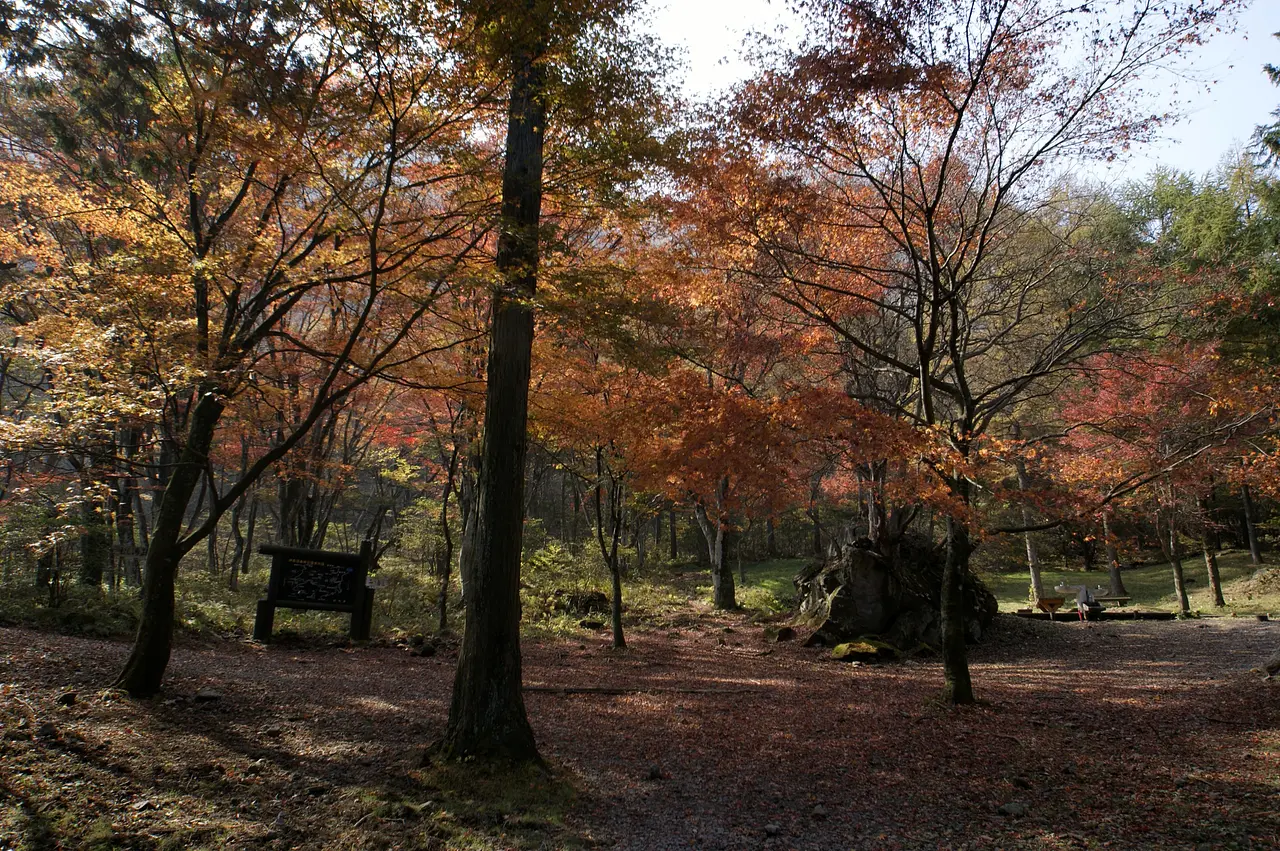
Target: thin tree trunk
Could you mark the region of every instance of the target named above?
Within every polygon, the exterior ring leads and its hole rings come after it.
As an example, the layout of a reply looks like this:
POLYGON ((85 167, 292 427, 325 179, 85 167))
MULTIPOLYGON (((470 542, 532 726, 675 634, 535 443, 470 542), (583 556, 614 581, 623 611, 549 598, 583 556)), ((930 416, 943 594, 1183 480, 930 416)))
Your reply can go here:
MULTIPOLYGON (((115 514, 116 536, 119 544, 118 577, 127 583, 131 581, 136 569, 137 550, 135 538, 133 502, 134 478, 128 474, 122 474, 116 484, 114 497, 116 505, 115 514)), ((123 449, 126 461, 132 458, 137 444, 126 442, 123 449)), ((128 442, 133 432, 126 430, 124 440, 128 442)))
POLYGON ((498 239, 496 263, 502 286, 493 296, 482 463, 479 485, 479 509, 466 606, 466 619, 447 726, 440 749, 447 758, 494 758, 519 762, 540 761, 523 700, 520 643, 520 572, 529 385, 534 324, 531 301, 536 289, 539 254, 538 232, 542 189, 543 143, 546 119, 545 68, 541 62, 549 25, 529 3, 527 10, 533 32, 516 33, 502 192, 503 227, 498 239))
POLYGON ((678 545, 676 509, 672 507, 669 512, 669 542, 670 560, 674 562, 678 559, 678 545))
POLYGON ((160 500, 143 575, 141 617, 133 648, 115 685, 135 697, 150 697, 159 691, 171 652, 175 607, 175 582, 179 564, 185 552, 179 544, 189 504, 204 471, 213 436, 224 407, 214 388, 201 388, 198 401, 191 411, 186 443, 160 500))
POLYGON ((580 515, 582 510, 580 493, 577 488, 576 483, 571 485, 572 493, 572 519, 570 531, 570 541, 575 543, 579 540, 580 534, 580 515))
POLYGON ((612 594, 611 605, 612 646, 616 649, 626 648, 622 620, 622 596, 621 573, 618 555, 618 546, 621 533, 621 486, 611 482, 610 493, 610 531, 611 545, 607 545, 604 535, 603 482, 606 474, 602 447, 597 446, 595 450, 596 462, 596 482, 594 490, 594 505, 596 516, 596 532, 599 549, 610 573, 612 594))
POLYGON ((749 531, 749 527, 748 530, 734 533, 730 537, 728 547, 728 551, 732 553, 734 559, 738 570, 739 580, 739 584, 744 588, 747 583, 747 578, 745 565, 742 556, 743 544, 749 531))
POLYGON ((648 547, 646 535, 646 522, 637 517, 634 520, 635 529, 634 532, 634 546, 636 551, 637 567, 637 571, 643 571, 645 567, 648 551, 648 547))
POLYGON ((1249 485, 1243 485, 1241 489, 1242 505, 1245 520, 1246 532, 1252 564, 1259 566, 1262 562, 1259 541, 1256 529, 1254 508, 1249 485))
MULTIPOLYGON (((964 619, 964 579, 970 553, 972 549, 967 528, 957 519, 949 516, 946 523, 947 539, 941 594, 941 632, 944 669, 943 701, 955 705, 968 705, 976 702, 967 660, 966 635, 964 619)), ((957 486, 964 504, 968 503, 968 483, 963 481, 957 486)))
MULTIPOLYGON (((260 502, 257 491, 255 488, 251 497, 245 535, 246 545, 239 563, 239 573, 246 576, 249 570, 253 551, 256 523, 259 512, 260 502)), ((235 586, 238 588, 238 579, 235 586)))
POLYGON ((91 463, 87 458, 81 470, 82 504, 81 512, 83 529, 79 542, 81 559, 78 579, 81 585, 97 588, 101 586, 110 559, 111 531, 106 519, 100 511, 90 474, 92 469, 91 463))
POLYGON ((567 511, 566 503, 567 497, 567 476, 562 472, 560 479, 560 485, 558 505, 557 530, 559 539, 563 545, 569 543, 568 534, 567 511))
POLYGON ((247 500, 243 499, 237 500, 230 513, 229 524, 233 542, 233 551, 229 560, 228 589, 233 590, 238 590, 238 581, 239 565, 245 551, 245 541, 241 524, 244 505, 247 500))
MULTIPOLYGON (((238 590, 239 584, 239 575, 242 570, 242 564, 248 567, 247 550, 252 544, 246 540, 241 527, 241 520, 246 503, 252 500, 254 504, 252 510, 256 510, 256 488, 248 494, 242 495, 235 503, 230 513, 230 524, 234 542, 234 550, 228 565, 228 588, 233 591, 238 590)), ((240 477, 244 476, 249 466, 249 441, 242 435, 241 442, 241 454, 240 477)))
POLYGON ((1202 524, 1202 535, 1201 539, 1203 556, 1215 607, 1225 607, 1225 601, 1223 595, 1219 568, 1212 544, 1212 533, 1207 499, 1203 498, 1199 500, 1202 524))
MULTIPOLYGON (((206 541, 207 565, 209 576, 216 577, 220 571, 217 548, 218 529, 216 523, 211 529, 206 541)), ((215 509, 213 504, 214 499, 211 493, 210 504, 210 512, 212 513, 215 509)))
MULTIPOLYGON (((155 509, 154 504, 149 511, 143 500, 142 492, 140 488, 135 487, 132 494, 134 501, 134 516, 136 521, 140 548, 144 552, 149 550, 151 537, 151 525, 149 521, 151 515, 155 509)), ((140 570, 136 579, 139 585, 141 578, 140 570)), ((151 501, 155 502, 154 495, 151 501)))
POLYGON ((1162 549, 1171 568, 1174 580, 1175 594, 1178 600, 1180 613, 1187 616, 1190 612, 1189 602, 1185 586, 1184 573, 1173 510, 1171 507, 1168 512, 1166 527, 1162 533, 1160 527, 1160 512, 1157 513, 1157 531, 1160 537, 1162 549))
POLYGON ((438 625, 437 632, 442 634, 447 631, 447 607, 453 551, 453 541, 448 521, 448 504, 453 488, 457 467, 458 449, 455 444, 451 452, 448 468, 447 479, 443 492, 440 516, 439 520, 444 541, 444 548, 438 561, 440 578, 438 609, 438 625))
MULTIPOLYGON (((1039 603, 1045 596, 1037 547, 1032 532, 1024 532, 1025 545, 1030 576, 1033 603, 1039 603)), ((1025 493, 1029 486, 1029 479, 1025 462, 1019 459, 1015 462, 1019 491, 1025 493)), ((1021 513, 1023 525, 1029 527, 1034 519, 1030 507, 1024 499, 1021 503, 1021 513)))

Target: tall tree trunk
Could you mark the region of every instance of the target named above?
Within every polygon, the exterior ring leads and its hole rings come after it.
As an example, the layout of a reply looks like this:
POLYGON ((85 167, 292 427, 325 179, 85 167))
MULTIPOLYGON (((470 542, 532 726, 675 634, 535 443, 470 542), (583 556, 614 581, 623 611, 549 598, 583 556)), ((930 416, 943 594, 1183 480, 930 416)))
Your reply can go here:
POLYGON ((444 487, 439 521, 444 544, 438 562, 440 581, 438 607, 438 623, 437 632, 442 634, 447 631, 447 607, 453 551, 453 541, 448 519, 448 505, 457 471, 458 448, 455 444, 451 452, 446 482, 444 487))
MULTIPOLYGON (((135 539, 133 502, 134 478, 128 474, 121 474, 117 480, 115 490, 115 514, 116 532, 119 548, 119 576, 126 582, 131 581, 136 570, 137 548, 135 539)), ((131 459, 134 453, 131 448, 136 448, 136 443, 130 445, 128 435, 132 433, 126 429, 126 437, 122 440, 125 459, 131 459)))
POLYGON ((141 617, 133 648, 115 685, 136 697, 149 697, 159 692, 171 651, 174 623, 176 574, 185 551, 179 544, 188 506, 204 471, 215 430, 224 408, 214 388, 201 388, 198 401, 191 411, 186 443, 161 497, 144 568, 141 617))
POLYGON ((1109 582, 1109 596, 1129 596, 1122 577, 1116 544, 1110 528, 1111 512, 1109 508, 1104 511, 1102 519, 1105 542, 1105 550, 1108 564, 1109 582))
POLYGON ((703 533, 711 563, 710 568, 713 591, 713 607, 718 610, 732 610, 737 608, 732 567, 726 556, 726 520, 724 514, 729 484, 729 476, 723 476, 718 486, 716 497, 718 516, 714 520, 710 518, 704 505, 700 502, 695 505, 695 515, 700 528, 703 533))
POLYGON ((599 549, 610 573, 611 583, 611 611, 612 645, 615 649, 625 648, 625 637, 623 632, 621 571, 618 552, 622 524, 621 503, 621 484, 611 480, 610 493, 610 535, 611 543, 607 546, 604 534, 603 483, 606 473, 602 447, 596 446, 596 484, 594 490, 594 504, 596 515, 596 532, 599 549))
POLYGON ((637 571, 643 571, 645 567, 648 550, 648 546, 645 526, 646 522, 637 516, 634 520, 634 532, 633 543, 636 551, 637 571))
MULTIPOLYGON (((217 577, 220 571, 217 546, 218 532, 217 525, 214 525, 206 539, 206 558, 208 574, 212 577, 217 577)), ((209 510, 212 515, 216 510, 214 503, 216 498, 211 481, 209 485, 210 489, 209 510)))
MULTIPOLYGON (((1033 599, 1033 603, 1039 603, 1045 595, 1041 573, 1041 567, 1036 543, 1031 532, 1027 531, 1024 535, 1033 599)), ((1025 462, 1019 458, 1015 464, 1017 474, 1019 490, 1024 493, 1029 487, 1029 479, 1025 462)), ((1023 525, 1028 528, 1032 523, 1033 518, 1030 506, 1024 499, 1021 503, 1021 513, 1023 525)))
POLYGON ((777 545, 775 523, 771 516, 766 522, 766 554, 771 559, 777 558, 779 553, 777 545))
MULTIPOLYGON (((256 487, 251 494, 245 536, 245 547, 238 562, 239 575, 247 575, 250 565, 253 552, 256 525, 260 504, 256 487)), ((237 590, 239 582, 235 575, 236 565, 232 565, 232 590, 237 590)))
POLYGON ((1215 607, 1225 607, 1225 601, 1223 595, 1219 568, 1213 548, 1211 523, 1209 517, 1209 507, 1207 498, 1201 498, 1198 502, 1201 515, 1202 527, 1202 534, 1201 539, 1203 556, 1215 607))
MULTIPOLYGON (((148 550, 150 546, 151 535, 149 518, 154 512, 155 508, 154 503, 158 501, 152 496, 153 507, 149 510, 144 503, 141 489, 135 486, 132 494, 134 501, 134 515, 136 523, 140 548, 144 552, 148 550)), ((141 577, 140 570, 137 579, 140 585, 141 577)))
POLYGON ((1161 547, 1173 573, 1175 592, 1179 605, 1180 614, 1187 616, 1190 612, 1188 596, 1186 590, 1180 545, 1178 538, 1173 507, 1167 510, 1165 529, 1161 532, 1161 515, 1164 511, 1157 512, 1157 530, 1161 543, 1161 547))
POLYGON ((548 24, 530 4, 526 7, 532 32, 516 33, 502 192, 503 227, 498 240, 496 263, 502 286, 493 296, 482 463, 479 485, 479 509, 466 602, 466 620, 447 727, 439 750, 448 758, 482 757, 524 762, 540 760, 523 701, 519 635, 520 607, 519 588, 529 385, 534 322, 531 300, 536 289, 539 254, 539 228, 546 114, 545 69, 542 63, 548 24))
POLYGON ((475 536, 478 525, 479 500, 476 481, 478 477, 480 462, 478 456, 469 450, 467 462, 464 467, 459 490, 459 507, 462 531, 457 558, 461 599, 465 603, 470 585, 469 570, 473 564, 472 554, 475 548, 475 536))
POLYGON ((567 544, 569 541, 568 537, 567 508, 566 504, 567 498, 567 477, 563 471, 560 478, 559 498, 557 508, 557 521, 556 525, 558 536, 562 544, 567 544))
POLYGON ((91 461, 86 459, 81 471, 82 503, 81 513, 83 529, 79 542, 81 559, 79 577, 80 584, 91 587, 100 587, 110 562, 111 542, 111 531, 106 518, 100 510, 100 506, 91 477, 91 461))
POLYGON ((678 547, 677 520, 676 510, 673 506, 669 511, 669 544, 670 560, 674 562, 679 558, 678 547))
MULTIPOLYGON (((943 700, 956 706, 976 703, 967 660, 966 634, 964 619, 964 579, 972 550, 968 530, 962 521, 949 516, 946 523, 947 536, 941 595, 941 631, 944 672, 943 700)), ((960 498, 961 504, 967 506, 969 501, 969 485, 967 480, 959 479, 951 483, 953 493, 960 498)))
POLYGON ((1262 563, 1259 540, 1256 529, 1254 506, 1251 496, 1251 491, 1248 485, 1242 485, 1241 490, 1242 506, 1245 520, 1246 532, 1251 558, 1251 563, 1258 566, 1262 563))
POLYGON ((237 500, 230 513, 230 524, 234 545, 233 552, 229 561, 228 570, 228 588, 233 591, 238 590, 239 567, 245 551, 246 542, 241 525, 241 517, 246 499, 242 498, 237 500))
MULTIPOLYGON (((230 523, 234 544, 234 550, 228 566, 228 589, 238 591, 240 566, 245 557, 246 549, 246 541, 240 525, 242 515, 246 502, 251 498, 248 493, 237 499, 230 513, 230 523)), ((241 436, 241 457, 240 474, 243 478, 249 466, 249 443, 247 438, 241 436)))
POLYGON ((577 488, 576 483, 571 485, 572 495, 572 520, 570 528, 570 541, 576 543, 580 536, 580 515, 582 511, 581 496, 577 488))
POLYGON ((739 584, 744 588, 747 583, 747 577, 745 564, 742 557, 743 546, 750 527, 748 529, 731 533, 727 543, 727 555, 731 553, 738 570, 739 584))
POLYGON ((824 554, 822 542, 822 533, 818 507, 821 488, 822 474, 817 474, 810 482, 810 491, 807 512, 812 524, 811 554, 816 558, 822 558, 824 554))

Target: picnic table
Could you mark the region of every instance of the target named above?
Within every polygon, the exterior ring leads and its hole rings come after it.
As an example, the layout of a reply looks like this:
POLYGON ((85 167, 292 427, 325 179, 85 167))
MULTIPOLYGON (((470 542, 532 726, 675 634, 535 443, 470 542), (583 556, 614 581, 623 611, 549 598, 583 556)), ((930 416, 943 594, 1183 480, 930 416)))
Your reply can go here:
POLYGON ((1065 603, 1065 598, 1061 597, 1042 597, 1036 604, 1039 609, 1049 614, 1051 621, 1060 607, 1065 603))

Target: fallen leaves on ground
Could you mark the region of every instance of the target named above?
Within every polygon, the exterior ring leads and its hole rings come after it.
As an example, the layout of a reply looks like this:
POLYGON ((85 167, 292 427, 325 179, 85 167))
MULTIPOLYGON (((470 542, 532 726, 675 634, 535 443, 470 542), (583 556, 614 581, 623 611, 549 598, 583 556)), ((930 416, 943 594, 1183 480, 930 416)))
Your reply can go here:
POLYGON ((1277 624, 1227 619, 1166 623, 1042 623, 1003 618, 994 638, 973 650, 973 673, 983 705, 953 710, 937 703, 941 666, 934 660, 853 667, 795 643, 765 643, 761 630, 739 617, 705 615, 672 629, 631 632, 627 651, 613 651, 600 639, 534 641, 525 646, 526 702, 542 753, 558 769, 544 798, 503 803, 487 786, 457 807, 458 792, 420 766, 423 747, 442 733, 455 663, 451 654, 412 658, 404 648, 261 647, 235 642, 178 648, 164 696, 137 703, 103 687, 127 654, 124 644, 0 628, 0 847, 279 848, 615 847, 621 849, 1036 848, 1277 848, 1280 835, 1280 689, 1251 673, 1280 643, 1277 624), (578 790, 568 798, 551 788, 558 783, 578 790))

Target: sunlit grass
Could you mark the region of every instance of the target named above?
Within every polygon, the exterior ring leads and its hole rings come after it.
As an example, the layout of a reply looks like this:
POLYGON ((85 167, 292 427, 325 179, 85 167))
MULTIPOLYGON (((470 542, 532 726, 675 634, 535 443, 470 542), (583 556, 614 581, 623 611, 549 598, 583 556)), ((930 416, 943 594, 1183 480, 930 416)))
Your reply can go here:
MULTIPOLYGON (((1280 611, 1280 577, 1263 589, 1253 589, 1249 583, 1256 570, 1247 551, 1228 550, 1217 554, 1226 607, 1219 609, 1213 605, 1206 568, 1202 556, 1197 553, 1188 554, 1183 563, 1191 609, 1206 614, 1227 614, 1250 615, 1280 611)), ((1160 560, 1121 571, 1124 583, 1131 597, 1130 607, 1160 611, 1176 611, 1178 607, 1174 589, 1172 570, 1166 562, 1160 560)), ((1029 575, 1025 567, 1014 570, 983 572, 982 577, 999 601, 1001 611, 1011 612, 1029 605, 1029 575)), ((1044 568, 1041 575, 1047 592, 1058 584, 1073 585, 1105 586, 1109 583, 1105 570, 1087 571, 1044 568)))
POLYGON ((478 851, 488 849, 584 848, 591 844, 566 825, 566 818, 578 795, 568 773, 550 767, 469 762, 462 764, 433 760, 411 774, 416 785, 396 791, 370 790, 359 796, 366 813, 361 821, 365 839, 377 837, 384 822, 399 832, 404 824, 414 824, 424 846, 452 851, 478 851))

